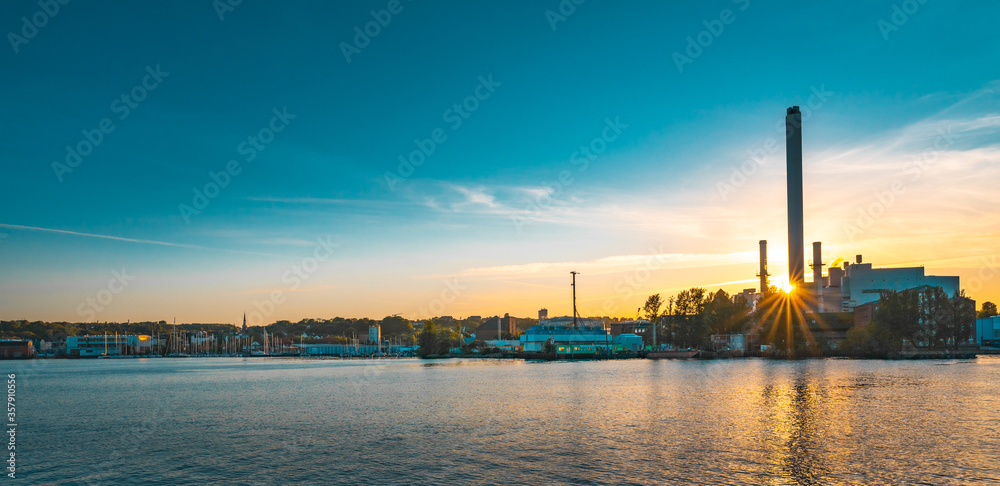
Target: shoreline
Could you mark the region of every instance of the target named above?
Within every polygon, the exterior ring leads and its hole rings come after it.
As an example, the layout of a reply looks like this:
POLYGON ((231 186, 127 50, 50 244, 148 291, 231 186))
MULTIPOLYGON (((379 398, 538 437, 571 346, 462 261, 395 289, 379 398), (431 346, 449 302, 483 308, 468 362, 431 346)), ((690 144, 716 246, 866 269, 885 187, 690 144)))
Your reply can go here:
POLYGON ((914 360, 936 360, 974 359, 980 356, 1000 356, 1000 349, 983 349, 979 350, 940 350, 917 352, 862 355, 839 354, 788 356, 759 353, 744 353, 740 355, 723 354, 703 351, 694 356, 648 356, 651 352, 620 353, 611 355, 603 354, 588 354, 562 355, 551 353, 525 353, 457 354, 421 356, 379 356, 375 355, 353 356, 280 354, 272 355, 184 355, 180 356, 158 355, 92 356, 40 356, 13 358, 0 358, 8 360, 86 360, 109 359, 114 360, 137 359, 153 359, 228 358, 275 358, 298 359, 349 360, 417 359, 426 360, 465 359, 488 359, 540 361, 581 361, 638 359, 661 360, 690 360, 701 361, 722 360, 759 359, 782 361, 792 361, 816 359, 880 360, 891 361, 914 360))

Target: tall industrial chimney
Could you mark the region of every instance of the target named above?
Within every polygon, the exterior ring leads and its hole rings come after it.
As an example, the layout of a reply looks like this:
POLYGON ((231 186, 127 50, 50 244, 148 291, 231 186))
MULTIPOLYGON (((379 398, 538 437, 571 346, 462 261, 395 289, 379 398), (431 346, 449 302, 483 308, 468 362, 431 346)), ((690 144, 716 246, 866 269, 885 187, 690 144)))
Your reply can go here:
POLYGON ((767 291, 769 275, 767 271, 767 240, 759 240, 759 270, 758 277, 760 277, 760 292, 763 293, 767 291))
POLYGON ((797 287, 804 283, 804 257, 802 159, 801 114, 798 106, 791 106, 786 113, 786 153, 787 195, 789 270, 789 282, 792 286, 797 287))
POLYGON ((822 266, 823 268, 822 257, 821 242, 813 242, 813 262, 812 266, 814 283, 818 289, 822 289, 822 266))

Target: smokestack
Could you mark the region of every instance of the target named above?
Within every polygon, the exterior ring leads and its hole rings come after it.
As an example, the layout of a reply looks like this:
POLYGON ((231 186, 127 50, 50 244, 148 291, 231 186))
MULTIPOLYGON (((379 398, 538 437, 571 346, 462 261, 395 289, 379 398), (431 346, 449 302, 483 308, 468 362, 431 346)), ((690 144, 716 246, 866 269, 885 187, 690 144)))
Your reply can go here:
POLYGON ((821 289, 823 287, 822 282, 822 265, 823 267, 822 259, 821 242, 813 242, 813 278, 817 289, 821 289))
POLYGON ((786 156, 787 190, 788 236, 789 266, 789 281, 791 285, 797 287, 804 283, 804 259, 803 210, 802 161, 801 113, 798 106, 791 106, 786 113, 786 156))
POLYGON ((759 240, 759 270, 758 277, 760 277, 760 292, 763 293, 767 291, 768 284, 767 261, 767 240, 759 240))

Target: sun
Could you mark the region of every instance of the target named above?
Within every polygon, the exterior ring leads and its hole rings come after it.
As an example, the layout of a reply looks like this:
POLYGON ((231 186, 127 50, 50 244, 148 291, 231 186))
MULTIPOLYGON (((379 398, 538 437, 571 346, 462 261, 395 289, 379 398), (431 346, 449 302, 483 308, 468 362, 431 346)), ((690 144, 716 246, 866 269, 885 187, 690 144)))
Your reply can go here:
POLYGON ((783 292, 787 294, 793 291, 795 287, 790 284, 786 279, 777 279, 774 283, 777 288, 783 292))

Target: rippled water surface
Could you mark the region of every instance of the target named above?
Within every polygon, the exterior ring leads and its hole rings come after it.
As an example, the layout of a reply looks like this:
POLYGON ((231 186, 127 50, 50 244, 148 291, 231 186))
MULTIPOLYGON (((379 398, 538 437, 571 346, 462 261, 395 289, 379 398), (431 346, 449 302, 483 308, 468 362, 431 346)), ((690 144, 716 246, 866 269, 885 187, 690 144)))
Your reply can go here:
POLYGON ((358 361, 218 358, 214 359, 58 360, 3 363, 17 374, 19 482, 26 484, 515 484, 646 484, 650 483, 761 484, 1000 483, 1000 358, 953 361, 766 360, 551 362, 452 360, 435 361, 403 360, 358 361))

